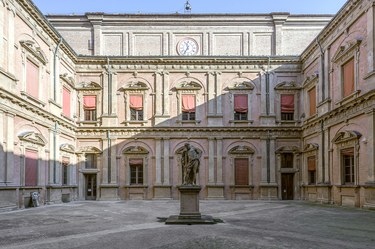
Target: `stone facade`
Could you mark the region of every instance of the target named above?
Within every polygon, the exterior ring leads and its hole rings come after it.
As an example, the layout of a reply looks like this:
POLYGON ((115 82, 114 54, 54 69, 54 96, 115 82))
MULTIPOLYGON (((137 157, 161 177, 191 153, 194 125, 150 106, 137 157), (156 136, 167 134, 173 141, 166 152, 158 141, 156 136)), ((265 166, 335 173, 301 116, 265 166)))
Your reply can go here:
POLYGON ((374 37, 374 0, 350 0, 335 17, 278 13, 263 15, 111 15, 100 13, 88 13, 82 16, 43 16, 29 0, 0 0, 0 46, 0 80, 0 187, 1 206, 14 205, 21 208, 30 206, 30 192, 39 192, 42 204, 79 200, 156 199, 179 199, 178 187, 182 182, 181 149, 186 142, 203 151, 198 181, 202 188, 200 199, 299 199, 370 208, 375 207, 375 177, 374 134, 375 130, 374 37), (352 83, 348 89, 347 79, 353 77, 352 83), (286 99, 293 100, 286 105, 286 99))

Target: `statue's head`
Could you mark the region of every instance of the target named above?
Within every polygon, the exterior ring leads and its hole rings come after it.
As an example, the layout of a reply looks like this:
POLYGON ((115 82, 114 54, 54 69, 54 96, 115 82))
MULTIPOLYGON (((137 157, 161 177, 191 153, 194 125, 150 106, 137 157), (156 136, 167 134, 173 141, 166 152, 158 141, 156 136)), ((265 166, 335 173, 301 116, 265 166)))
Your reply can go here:
POLYGON ((185 148, 190 149, 190 147, 191 147, 189 143, 186 143, 184 144, 185 148))

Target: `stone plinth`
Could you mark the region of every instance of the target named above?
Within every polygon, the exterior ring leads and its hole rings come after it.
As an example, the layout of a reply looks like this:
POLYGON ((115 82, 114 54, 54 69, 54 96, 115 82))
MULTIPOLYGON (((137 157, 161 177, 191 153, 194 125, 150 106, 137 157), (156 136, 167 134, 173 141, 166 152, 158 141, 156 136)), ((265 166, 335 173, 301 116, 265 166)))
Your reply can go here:
POLYGON ((164 222, 167 224, 190 224, 188 225, 195 224, 214 224, 216 223, 211 216, 202 216, 199 210, 199 193, 201 190, 201 186, 193 185, 183 185, 178 187, 180 194, 180 214, 178 215, 171 216, 164 222))

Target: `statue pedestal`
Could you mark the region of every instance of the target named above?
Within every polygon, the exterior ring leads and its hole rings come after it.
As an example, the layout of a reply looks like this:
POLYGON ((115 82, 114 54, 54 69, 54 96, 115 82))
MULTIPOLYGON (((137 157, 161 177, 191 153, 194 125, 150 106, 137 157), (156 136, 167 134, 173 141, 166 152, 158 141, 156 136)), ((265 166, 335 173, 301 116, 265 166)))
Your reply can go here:
POLYGON ((183 185, 178 187, 180 194, 180 215, 171 216, 167 219, 165 223, 168 224, 214 224, 216 223, 212 217, 203 215, 199 211, 199 193, 201 190, 201 186, 193 185, 183 185))

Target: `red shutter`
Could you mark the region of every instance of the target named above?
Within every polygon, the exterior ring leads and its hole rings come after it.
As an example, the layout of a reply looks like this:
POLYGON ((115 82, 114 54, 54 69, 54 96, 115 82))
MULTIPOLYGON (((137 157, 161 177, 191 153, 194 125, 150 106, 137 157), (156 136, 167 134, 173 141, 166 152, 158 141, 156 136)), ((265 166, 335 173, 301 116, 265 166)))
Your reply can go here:
POLYGON ((343 74, 342 72, 343 78, 343 85, 344 91, 343 89, 344 97, 348 96, 352 93, 354 92, 354 59, 352 59, 346 63, 342 66, 342 68, 343 74))
POLYGON ((234 111, 240 113, 247 113, 248 111, 248 95, 244 94, 236 94, 238 95, 234 95, 234 111))
POLYGON ((308 93, 309 97, 310 111, 310 116, 312 116, 316 114, 316 89, 314 86, 308 93))
POLYGON ((84 96, 83 99, 83 105, 85 110, 95 110, 96 108, 96 96, 84 96))
POLYGON ((28 60, 27 59, 26 70, 26 92, 32 96, 36 98, 40 97, 39 96, 39 67, 32 62, 28 60))
POLYGON ((235 185, 248 185, 249 183, 249 170, 248 159, 246 158, 236 158, 235 161, 235 185))
POLYGON ((195 112, 195 107, 196 109, 195 102, 195 95, 182 95, 182 110, 183 112, 187 112, 191 113, 195 112))
POLYGON ((281 112, 284 113, 294 113, 294 95, 288 95, 284 94, 282 95, 281 96, 281 112))
POLYGON ((63 113, 66 117, 70 117, 70 103, 71 99, 70 95, 71 95, 69 90, 67 88, 63 87, 63 113))
POLYGON ((135 110, 139 111, 143 110, 143 96, 141 95, 130 95, 130 108, 135 110))
POLYGON ((38 152, 29 150, 26 150, 25 153, 25 186, 37 186, 37 176, 38 156, 38 152))
POLYGON ((316 160, 315 156, 311 156, 313 157, 308 157, 308 171, 316 171, 316 160))

